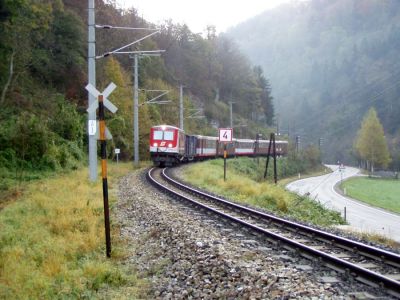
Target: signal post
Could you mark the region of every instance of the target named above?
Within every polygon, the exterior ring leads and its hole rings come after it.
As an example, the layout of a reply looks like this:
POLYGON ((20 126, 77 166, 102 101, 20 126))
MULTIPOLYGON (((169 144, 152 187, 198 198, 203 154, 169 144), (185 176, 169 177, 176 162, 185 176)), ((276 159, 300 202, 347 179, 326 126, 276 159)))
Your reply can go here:
POLYGON ((223 142, 224 144, 224 151, 223 155, 224 159, 224 181, 226 181, 226 167, 227 149, 227 144, 228 142, 232 142, 232 128, 220 128, 219 131, 219 142, 223 142))
POLYGON ((86 87, 87 91, 98 100, 91 104, 87 110, 91 114, 95 114, 97 109, 99 113, 99 119, 93 127, 92 132, 95 137, 101 142, 101 157, 102 179, 103 196, 104 212, 105 232, 106 248, 106 255, 109 259, 111 256, 111 245, 110 224, 109 213, 108 190, 107 171, 107 167, 106 140, 112 138, 112 137, 105 125, 105 107, 113 113, 117 112, 117 107, 110 102, 107 98, 116 87, 115 83, 110 83, 106 89, 101 93, 92 85, 89 83, 86 87))

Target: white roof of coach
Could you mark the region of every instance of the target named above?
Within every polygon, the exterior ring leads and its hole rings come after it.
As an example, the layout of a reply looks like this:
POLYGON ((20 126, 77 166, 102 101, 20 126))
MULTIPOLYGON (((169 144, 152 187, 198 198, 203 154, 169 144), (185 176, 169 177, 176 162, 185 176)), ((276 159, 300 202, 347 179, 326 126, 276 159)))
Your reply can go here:
POLYGON ((198 138, 201 138, 211 140, 218 140, 218 137, 206 136, 198 135, 194 135, 198 138))
MULTIPOLYGON (((288 143, 288 141, 284 140, 276 140, 276 143, 282 143, 280 144, 284 143, 288 143)), ((271 141, 269 140, 259 140, 260 143, 268 143, 271 141)))
POLYGON ((235 141, 239 142, 250 143, 254 143, 255 141, 256 140, 248 139, 238 139, 235 141))
POLYGON ((169 125, 157 125, 155 126, 151 127, 155 129, 159 129, 159 128, 163 130, 168 129, 178 130, 182 132, 184 132, 183 130, 177 127, 169 125))

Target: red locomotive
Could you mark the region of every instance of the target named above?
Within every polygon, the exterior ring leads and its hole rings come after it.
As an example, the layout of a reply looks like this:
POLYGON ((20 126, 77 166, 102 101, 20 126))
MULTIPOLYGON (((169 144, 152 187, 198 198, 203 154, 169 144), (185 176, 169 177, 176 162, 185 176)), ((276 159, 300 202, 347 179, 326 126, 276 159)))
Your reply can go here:
MULTIPOLYGON (((173 126, 165 125, 160 125, 151 127, 150 136, 150 156, 156 166, 170 166, 184 162, 195 160, 200 160, 210 158, 223 157, 224 144, 218 141, 217 137, 194 135, 186 135, 183 130, 173 126)), ((266 156, 268 152, 269 140, 258 140, 258 148, 256 140, 246 139, 232 139, 234 140, 226 145, 227 153, 228 157, 241 156, 266 156)), ((278 156, 287 155, 288 145, 288 141, 276 141, 276 152, 278 156)))
POLYGON ((150 133, 150 152, 151 158, 156 165, 172 165, 181 162, 185 157, 185 141, 186 139, 184 131, 176 127, 167 125, 162 125, 158 126, 152 126, 150 133))

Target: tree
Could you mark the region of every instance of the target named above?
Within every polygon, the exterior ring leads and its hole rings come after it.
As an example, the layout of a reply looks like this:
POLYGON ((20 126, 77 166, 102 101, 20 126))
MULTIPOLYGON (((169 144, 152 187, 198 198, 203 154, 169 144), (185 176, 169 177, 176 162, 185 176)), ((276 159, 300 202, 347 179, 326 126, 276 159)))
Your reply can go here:
POLYGON ((62 2, 59 1, 50 1, 14 0, 16 1, 2 1, 0 7, 1 11, 6 12, 6 16, 1 18, 0 29, 2 33, 0 41, 0 79, 1 93, 0 104, 2 105, 6 102, 7 94, 11 88, 13 81, 22 74, 26 74, 35 58, 33 54, 35 47, 41 41, 48 30, 51 23, 53 6, 55 7, 62 2), (53 4, 47 2, 54 2, 53 4))
MULTIPOLYGON (((110 99, 118 108, 117 114, 107 114, 107 126, 113 135, 113 139, 109 145, 113 148, 119 148, 121 151, 120 158, 124 159, 128 159, 133 155, 133 106, 132 87, 129 74, 125 72, 119 63, 115 58, 111 57, 106 60, 103 72, 104 75, 101 79, 102 86, 107 86, 111 81, 117 85, 117 89, 110 95, 110 99)), ((111 150, 109 155, 112 156, 111 150)))
POLYGON ((367 168, 373 172, 375 165, 385 167, 387 167, 391 160, 384 134, 383 126, 381 124, 379 120, 375 108, 371 108, 364 117, 359 131, 357 137, 355 144, 355 148, 361 159, 365 160, 367 163, 367 168))
POLYGON ((44 83, 57 87, 61 91, 66 92, 71 98, 76 96, 81 88, 84 84, 85 80, 82 68, 85 64, 84 38, 83 25, 78 17, 70 11, 61 9, 53 9, 52 17, 49 28, 40 41, 36 42, 35 46, 32 50, 31 74, 37 78, 41 78, 44 83))
POLYGON ((259 66, 255 66, 253 69, 254 74, 256 78, 258 87, 261 89, 261 94, 260 96, 261 106, 264 112, 266 123, 268 125, 272 126, 274 117, 274 113, 273 98, 271 94, 271 88, 268 80, 264 76, 262 68, 259 66))

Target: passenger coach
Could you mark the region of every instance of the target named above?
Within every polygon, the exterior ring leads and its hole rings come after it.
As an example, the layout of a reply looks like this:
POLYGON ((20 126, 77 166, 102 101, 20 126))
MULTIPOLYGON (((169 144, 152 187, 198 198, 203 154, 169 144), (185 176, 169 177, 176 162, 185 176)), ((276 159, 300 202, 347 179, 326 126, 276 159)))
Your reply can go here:
MULTIPOLYGON (((150 152, 151 158, 156 166, 170 166, 184 162, 195 160, 202 160, 212 158, 223 157, 225 147, 227 151, 227 157, 246 156, 267 156, 270 140, 234 139, 230 142, 225 144, 218 141, 217 137, 194 135, 186 135, 183 130, 173 126, 165 125, 159 125, 151 128, 150 133, 150 152)), ((281 156, 287 154, 288 148, 288 141, 276 141, 276 155, 281 156)))

